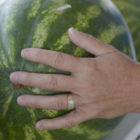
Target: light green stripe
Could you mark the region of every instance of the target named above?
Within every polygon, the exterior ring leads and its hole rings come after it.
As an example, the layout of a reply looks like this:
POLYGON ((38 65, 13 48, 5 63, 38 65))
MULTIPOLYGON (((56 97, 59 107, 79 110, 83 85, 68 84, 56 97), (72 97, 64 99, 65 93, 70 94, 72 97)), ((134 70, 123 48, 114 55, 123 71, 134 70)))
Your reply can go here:
POLYGON ((104 42, 108 44, 112 42, 110 41, 113 41, 116 37, 117 36, 118 36, 124 33, 125 31, 124 27, 122 26, 117 26, 113 23, 109 24, 109 27, 104 30, 97 38, 104 42))
MULTIPOLYGON (((6 117, 10 104, 14 96, 14 94, 10 94, 12 95, 7 95, 7 101, 5 101, 5 104, 3 106, 3 112, 1 117, 4 118, 6 117)), ((7 94, 9 93, 4 93, 7 94)))
POLYGON ((44 14, 45 17, 38 23, 35 33, 34 32, 33 42, 32 46, 38 48, 42 48, 48 37, 48 33, 50 29, 51 24, 57 19, 56 8, 57 7, 53 6, 52 7, 47 9, 46 12, 45 16, 44 14), (51 13, 53 14, 50 14, 51 13))

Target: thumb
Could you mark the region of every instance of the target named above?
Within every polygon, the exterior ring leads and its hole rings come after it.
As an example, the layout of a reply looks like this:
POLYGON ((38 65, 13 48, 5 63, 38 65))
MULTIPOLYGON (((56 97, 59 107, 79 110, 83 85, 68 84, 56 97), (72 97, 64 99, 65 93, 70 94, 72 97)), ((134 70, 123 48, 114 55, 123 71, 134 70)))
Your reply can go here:
POLYGON ((102 55, 103 54, 113 52, 117 50, 109 45, 105 44, 92 36, 88 34, 78 31, 73 28, 70 28, 68 32, 71 40, 72 40, 73 43, 89 52, 95 55, 96 56, 102 55))

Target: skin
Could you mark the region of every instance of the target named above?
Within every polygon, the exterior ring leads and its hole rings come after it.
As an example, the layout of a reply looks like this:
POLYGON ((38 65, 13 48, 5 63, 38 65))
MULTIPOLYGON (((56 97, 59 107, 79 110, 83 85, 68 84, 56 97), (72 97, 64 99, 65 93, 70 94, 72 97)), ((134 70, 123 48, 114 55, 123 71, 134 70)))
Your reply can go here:
MULTIPOLYGON (((52 119, 47 119, 41 120, 36 123, 36 127, 41 130, 44 129, 49 129, 47 130, 64 128, 73 126, 90 119, 97 118, 104 118, 109 119, 123 115, 127 113, 133 113, 131 112, 139 113, 140 103, 140 88, 139 84, 140 80, 140 67, 139 63, 135 62, 111 46, 103 43, 98 40, 90 35, 80 32, 70 27, 68 33, 73 43, 82 48, 96 56, 95 58, 80 58, 63 53, 48 50, 44 50, 35 48, 31 48, 22 50, 21 55, 23 58, 31 61, 51 66, 60 70, 71 72, 71 75, 69 76, 58 74, 40 74, 23 72, 21 71, 15 72, 10 75, 10 79, 12 82, 21 84, 25 86, 29 86, 34 87, 55 91, 67 91, 71 92, 72 97, 75 102, 75 109, 71 112, 63 116, 52 119)), ((67 109, 67 95, 60 94, 62 95, 49 96, 27 95, 23 95, 17 98, 18 105, 38 108, 53 109, 58 110, 67 109)))

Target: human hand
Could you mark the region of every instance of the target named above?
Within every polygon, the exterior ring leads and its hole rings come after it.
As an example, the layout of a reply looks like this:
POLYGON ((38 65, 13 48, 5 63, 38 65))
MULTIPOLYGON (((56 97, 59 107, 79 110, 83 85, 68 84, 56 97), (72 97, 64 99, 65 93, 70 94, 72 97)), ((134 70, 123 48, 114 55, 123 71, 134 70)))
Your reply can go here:
MULTIPOLYGON (((95 55, 95 58, 80 58, 63 53, 48 50, 36 49, 37 48, 24 49, 21 54, 23 58, 31 61, 48 65, 61 70, 71 72, 71 75, 51 74, 40 74, 24 72, 15 72, 10 75, 10 78, 12 82, 21 84, 27 86, 36 87, 48 90, 57 91, 67 91, 71 92, 73 100, 75 101, 75 110, 63 116, 57 118, 40 120, 35 126, 39 129, 56 129, 73 126, 80 123, 90 119, 97 118, 104 118, 108 119, 123 115, 127 113, 136 111, 140 106, 138 94, 139 91, 138 88, 136 89, 137 76, 139 72, 139 64, 136 63, 111 46, 103 43, 91 36, 87 34, 83 33, 71 28, 69 31, 69 35, 72 41, 78 46, 82 48, 95 55)), ((17 102, 22 106, 26 106, 38 108, 54 109, 57 110, 67 109, 67 95, 60 94, 62 95, 48 96, 25 95, 18 97, 17 102)))

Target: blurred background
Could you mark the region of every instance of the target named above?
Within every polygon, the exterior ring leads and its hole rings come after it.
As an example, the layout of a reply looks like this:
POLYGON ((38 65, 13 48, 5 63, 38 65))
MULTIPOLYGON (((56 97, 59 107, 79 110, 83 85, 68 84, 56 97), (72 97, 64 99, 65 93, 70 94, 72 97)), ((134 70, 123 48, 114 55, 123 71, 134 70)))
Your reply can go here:
POLYGON ((136 51, 137 57, 137 59, 140 63, 140 0, 112 0, 117 6, 121 12, 125 19, 130 29, 134 43, 136 51))

